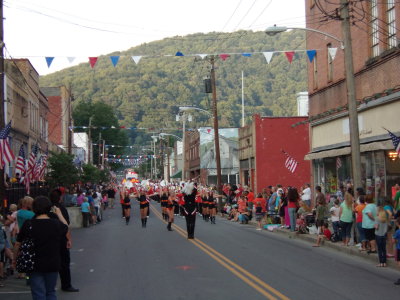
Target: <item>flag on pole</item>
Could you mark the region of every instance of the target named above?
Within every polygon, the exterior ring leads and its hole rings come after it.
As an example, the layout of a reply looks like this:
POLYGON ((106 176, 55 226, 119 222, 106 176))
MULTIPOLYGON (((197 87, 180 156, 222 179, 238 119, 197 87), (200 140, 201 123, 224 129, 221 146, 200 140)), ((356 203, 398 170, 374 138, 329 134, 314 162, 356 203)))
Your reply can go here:
POLYGON ((341 168, 342 164, 341 158, 339 157, 337 157, 336 160, 336 168, 337 170, 341 168))
POLYGON ((47 153, 43 155, 42 156, 42 162, 40 171, 39 176, 39 180, 44 180, 46 168, 47 166, 47 159, 48 155, 47 153))
POLYGON ((292 173, 294 173, 298 165, 298 162, 292 157, 287 153, 283 151, 287 158, 285 162, 285 168, 286 168, 292 173))
POLYGON ((25 165, 26 163, 25 158, 26 160, 25 155, 24 147, 25 146, 21 145, 18 156, 15 169, 16 173, 18 173, 22 176, 20 177, 24 176, 24 174, 26 170, 25 165))
POLYGON ((8 137, 11 130, 11 120, 0 132, 0 168, 1 170, 4 166, 4 165, 8 164, 15 159, 15 157, 12 151, 8 141, 8 137))
POLYGON ((36 163, 34 167, 33 174, 33 181, 38 181, 39 179, 40 173, 42 162, 42 156, 40 156, 36 163))
POLYGON ((388 132, 394 146, 395 150, 397 153, 400 158, 400 137, 397 136, 388 130, 386 129, 388 132))
POLYGON ((29 177, 29 179, 33 179, 34 167, 35 169, 37 154, 38 150, 38 146, 37 145, 33 145, 31 151, 31 153, 29 157, 28 162, 27 173, 25 177, 29 177))

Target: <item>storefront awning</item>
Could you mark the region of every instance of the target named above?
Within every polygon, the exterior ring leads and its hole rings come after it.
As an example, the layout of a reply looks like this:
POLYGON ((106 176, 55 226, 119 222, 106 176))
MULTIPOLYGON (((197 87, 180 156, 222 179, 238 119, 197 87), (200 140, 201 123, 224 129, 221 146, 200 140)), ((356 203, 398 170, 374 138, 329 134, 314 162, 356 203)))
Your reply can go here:
POLYGON ((182 178, 182 170, 179 171, 174 174, 175 175, 170 176, 170 178, 174 178, 177 179, 182 178))
MULTIPOLYGON (((347 155, 351 153, 351 147, 343 147, 345 148, 332 149, 308 154, 303 158, 306 160, 312 160, 330 157, 335 157, 340 156, 347 155)), ((360 147, 360 152, 364 152, 380 150, 388 150, 393 149, 393 144, 391 140, 385 140, 387 141, 382 141, 374 142, 366 144, 361 144, 360 147)))

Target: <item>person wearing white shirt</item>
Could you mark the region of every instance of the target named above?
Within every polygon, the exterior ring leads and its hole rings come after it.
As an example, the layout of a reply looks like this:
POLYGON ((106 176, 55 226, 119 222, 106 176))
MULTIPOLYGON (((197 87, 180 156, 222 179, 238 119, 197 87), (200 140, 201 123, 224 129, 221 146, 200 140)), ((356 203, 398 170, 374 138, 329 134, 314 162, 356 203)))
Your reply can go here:
POLYGON ((309 207, 311 207, 311 193, 310 184, 306 184, 306 188, 302 191, 301 198, 302 201, 309 207))

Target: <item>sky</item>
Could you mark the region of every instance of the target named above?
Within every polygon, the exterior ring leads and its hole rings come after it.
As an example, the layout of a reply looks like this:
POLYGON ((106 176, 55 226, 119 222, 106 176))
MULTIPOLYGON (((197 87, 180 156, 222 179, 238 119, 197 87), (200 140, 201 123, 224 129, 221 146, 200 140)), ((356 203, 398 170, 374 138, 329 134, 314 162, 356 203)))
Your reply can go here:
POLYGON ((224 32, 234 32, 238 30, 247 30, 260 31, 274 25, 280 26, 305 27, 305 0, 204 0, 200 1, 188 0, 115 0, 110 1, 100 0, 4 0, 4 26, 5 58, 28 58, 40 75, 45 75, 82 62, 88 62, 88 57, 94 57, 111 53, 115 51, 123 51, 135 46, 173 36, 182 36, 193 33, 224 32), (45 57, 56 57, 48 69, 45 57), (68 57, 75 57, 73 64, 69 62, 68 57))

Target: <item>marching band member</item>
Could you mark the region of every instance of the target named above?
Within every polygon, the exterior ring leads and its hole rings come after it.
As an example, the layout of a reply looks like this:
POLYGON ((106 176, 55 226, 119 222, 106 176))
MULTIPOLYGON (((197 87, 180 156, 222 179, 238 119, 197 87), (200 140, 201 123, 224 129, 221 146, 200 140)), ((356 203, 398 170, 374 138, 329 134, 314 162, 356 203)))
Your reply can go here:
POLYGON ((197 189, 194 185, 194 183, 187 183, 183 189, 184 197, 183 202, 184 200, 183 209, 186 220, 188 239, 194 239, 194 233, 197 209, 196 208, 196 201, 195 203, 197 193, 197 189))

